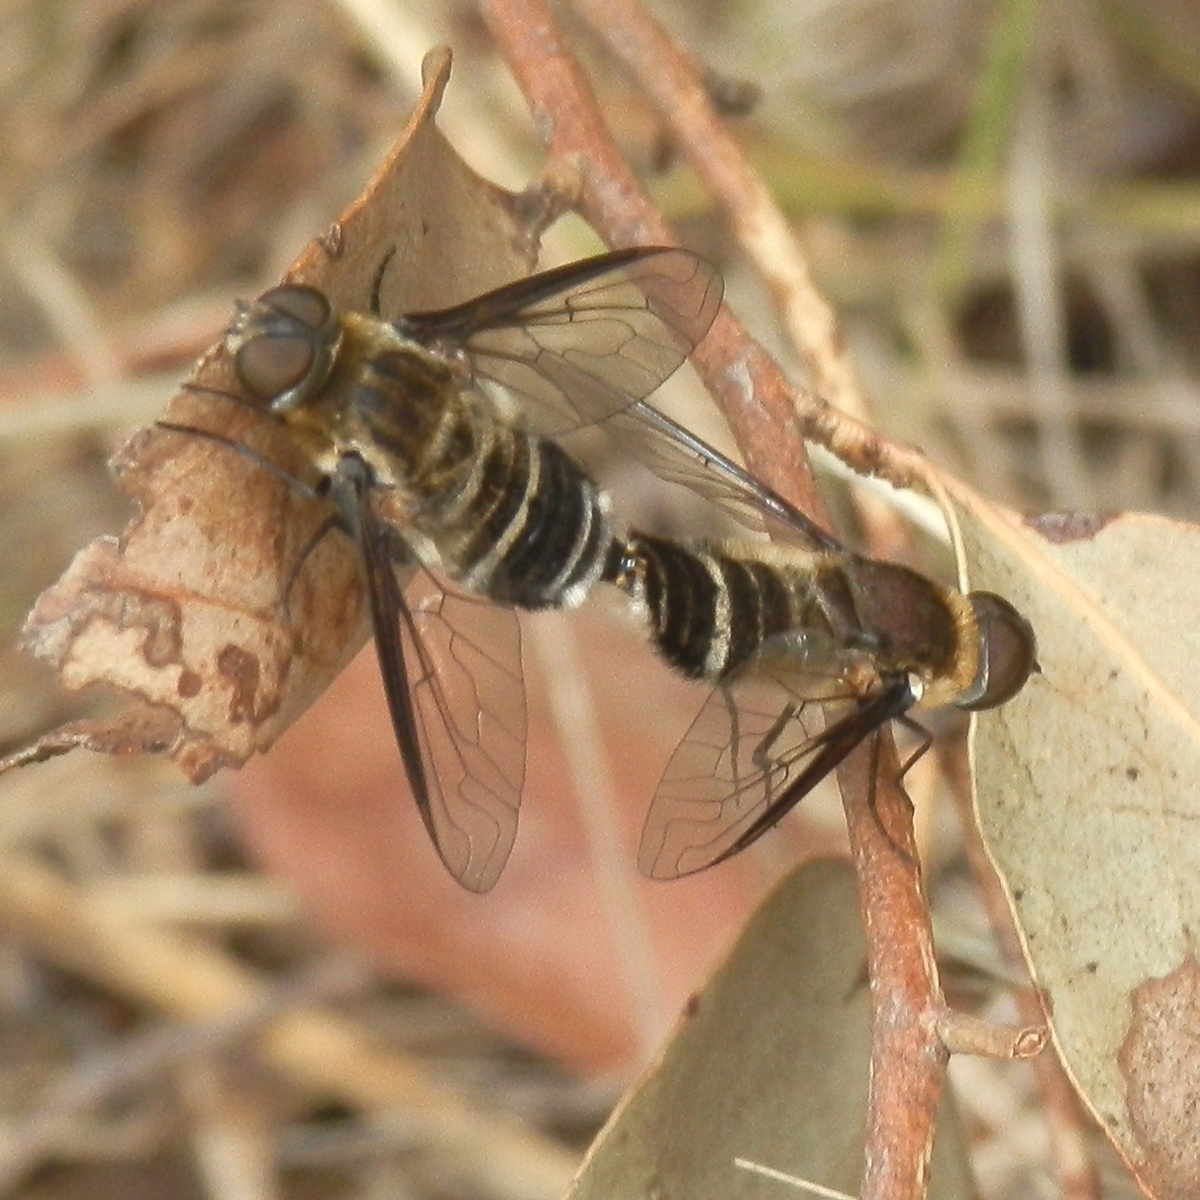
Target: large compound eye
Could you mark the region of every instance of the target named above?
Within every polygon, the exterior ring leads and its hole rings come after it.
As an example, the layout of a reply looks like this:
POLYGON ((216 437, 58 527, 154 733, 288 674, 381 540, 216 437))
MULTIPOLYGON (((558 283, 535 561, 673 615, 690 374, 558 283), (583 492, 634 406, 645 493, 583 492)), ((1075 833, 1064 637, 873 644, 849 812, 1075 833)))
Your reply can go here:
POLYGON ((228 338, 239 380, 254 398, 270 401, 273 408, 285 410, 301 402, 309 391, 323 381, 329 371, 338 340, 338 327, 328 300, 317 290, 295 284, 269 290, 253 304, 240 310, 228 338))
POLYGON ((248 391, 257 398, 271 400, 292 390, 304 381, 311 368, 314 354, 311 340, 302 337, 259 335, 242 344, 235 356, 235 367, 239 380, 248 391))
POLYGON ((979 644, 979 664, 975 680, 965 694, 956 702, 958 706, 969 711, 988 709, 1005 703, 1021 689, 1031 674, 1038 670, 1035 639, 1030 623, 1004 599, 991 593, 975 592, 967 596, 974 612, 979 644))

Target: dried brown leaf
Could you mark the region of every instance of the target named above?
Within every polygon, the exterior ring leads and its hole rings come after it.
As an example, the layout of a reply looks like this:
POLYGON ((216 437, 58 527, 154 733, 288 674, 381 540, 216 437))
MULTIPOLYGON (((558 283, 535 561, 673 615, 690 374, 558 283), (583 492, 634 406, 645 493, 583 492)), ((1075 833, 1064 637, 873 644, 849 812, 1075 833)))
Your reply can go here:
POLYGON ((956 487, 974 586, 992 587, 1009 597, 1035 624, 1042 671, 1011 704, 981 718, 974 745, 978 813, 985 840, 1006 885, 1033 975, 1044 996, 1057 1046, 1079 1091, 1150 1193, 1162 1199, 1194 1196, 1200 1173, 1200 1060, 1200 980, 1195 933, 1200 927, 1200 803, 1194 782, 1200 775, 1200 695, 1195 682, 1200 529, 1157 517, 1135 515, 1084 521, 1049 519, 1022 526, 956 487))
MULTIPOLYGON (((82 550, 61 579, 40 597, 24 628, 26 646, 52 663, 70 689, 105 684, 124 694, 134 708, 107 725, 73 726, 48 735, 9 762, 31 761, 80 745, 127 752, 164 749, 196 780, 266 749, 342 668, 366 638, 367 628, 356 561, 345 538, 324 537, 293 581, 294 569, 324 515, 321 507, 254 459, 207 439, 153 427, 137 433, 112 462, 119 486, 140 509, 119 540, 101 539, 82 550)), ((383 314, 455 303, 528 271, 532 241, 518 220, 511 196, 478 177, 459 159, 433 123, 451 64, 448 50, 427 57, 424 94, 392 154, 361 195, 327 234, 311 243, 293 263, 287 278, 317 285, 341 306, 367 310, 380 261, 394 248, 382 291, 383 314)), ((167 420, 215 432, 302 476, 304 465, 280 428, 216 393, 236 390, 230 363, 220 343, 203 355, 188 383, 169 403, 167 420)))

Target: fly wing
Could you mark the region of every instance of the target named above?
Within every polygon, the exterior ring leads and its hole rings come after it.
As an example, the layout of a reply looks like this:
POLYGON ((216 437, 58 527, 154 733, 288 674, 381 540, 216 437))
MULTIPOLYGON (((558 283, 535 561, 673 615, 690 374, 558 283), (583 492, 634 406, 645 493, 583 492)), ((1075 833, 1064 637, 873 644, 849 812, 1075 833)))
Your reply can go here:
POLYGON ((818 686, 800 695, 782 680, 763 673, 747 673, 714 688, 664 770, 645 822, 638 857, 639 869, 651 879, 672 879, 699 872, 740 852, 769 830, 865 739, 911 704, 906 680, 887 681, 881 692, 854 698, 844 681, 829 680, 824 695, 818 686), (826 725, 819 701, 852 700, 849 709, 826 725))
POLYGON ((356 539, 361 555, 377 654, 395 734, 420 814, 441 859, 460 884, 474 892, 485 892, 495 884, 510 854, 516 835, 525 768, 526 715, 518 620, 515 611, 442 586, 424 568, 412 568, 403 593, 396 577, 396 534, 372 512, 368 491, 356 482, 356 539))
MULTIPOLYGON (((775 539, 810 549, 840 551, 845 548, 800 510, 724 454, 647 402, 640 402, 606 421, 602 427, 627 452, 665 481, 688 487, 713 503, 740 524, 756 533, 767 532, 775 539)), ((582 380, 576 386, 588 386, 582 380)))
POLYGON ((449 310, 406 316, 397 326, 425 344, 464 350, 476 373, 503 385, 521 398, 538 430, 552 437, 604 420, 649 395, 681 365, 707 331, 720 306, 723 284, 715 268, 690 252, 673 248, 642 248, 601 255, 523 279, 449 310), (581 395, 565 391, 558 369, 566 367, 566 378, 588 377, 602 381, 604 388, 581 395))
POLYGON ((667 481, 684 485, 712 501, 745 526, 761 532, 765 526, 810 546, 839 547, 805 516, 725 456, 645 401, 685 360, 710 327, 721 303, 723 284, 714 267, 688 251, 672 248, 642 248, 611 253, 531 276, 448 311, 409 315, 397 324, 401 331, 429 346, 464 353, 475 375, 501 385, 518 398, 532 425, 543 435, 559 437, 584 427, 599 425, 630 455, 667 481))
POLYGON ((714 687, 664 769, 646 818, 638 854, 639 869, 650 878, 671 879, 698 872, 726 857, 740 836, 787 787, 801 762, 818 745, 823 723, 818 705, 798 702, 790 691, 769 678, 748 674, 714 687))

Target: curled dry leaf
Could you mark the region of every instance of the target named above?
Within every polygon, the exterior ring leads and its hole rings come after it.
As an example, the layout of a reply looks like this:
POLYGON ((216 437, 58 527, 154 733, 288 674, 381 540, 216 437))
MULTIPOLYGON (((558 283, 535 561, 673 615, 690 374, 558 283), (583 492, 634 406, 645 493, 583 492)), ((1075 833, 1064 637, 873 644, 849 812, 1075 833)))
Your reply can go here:
POLYGON ((1195 678, 1200 529, 1152 516, 1041 520, 1022 525, 984 505, 965 488, 953 488, 972 567, 972 585, 996 588, 1018 605, 1036 627, 1042 671, 1013 702, 980 719, 974 745, 978 816, 989 851, 1004 879, 1032 972, 1043 994, 1057 1045, 1079 1091, 1148 1191, 1159 1199, 1193 1197, 1200 1174, 1200 975, 1196 936, 1200 923, 1200 700, 1195 678))
MULTIPOLYGON (((870 1023, 865 950, 853 871, 843 860, 813 860, 787 878, 762 905, 705 988, 693 1001, 659 1061, 621 1104, 593 1148, 570 1194, 572 1200, 645 1195, 685 1196, 694 1199, 789 1194, 786 1185, 754 1173, 754 1166, 857 1196, 861 1174, 870 1052, 870 1023)), ((974 1193, 961 1132, 950 1104, 944 1101, 938 1116, 928 1195, 934 1199, 974 1193)))
MULTIPOLYGON (((133 704, 113 720, 78 723, 50 733, 9 762, 46 758, 80 744, 107 752, 167 751, 196 781, 268 748, 364 643, 367 625, 356 561, 346 538, 323 538, 296 578, 293 570, 324 514, 306 496, 253 458, 211 440, 151 426, 135 435, 113 460, 118 486, 135 500, 140 510, 118 541, 103 538, 82 550, 61 579, 40 597, 24 628, 25 644, 52 663, 70 689, 104 683, 121 691, 133 704)), ((533 240, 519 222, 511 196, 470 172, 441 136, 433 122, 449 70, 449 51, 435 51, 426 59, 424 93, 395 150, 359 198, 326 235, 310 244, 291 267, 286 278, 317 285, 339 306, 366 310, 380 262, 395 249, 382 283, 382 312, 448 306, 528 271, 533 240)), ((231 366, 221 343, 208 350, 164 414, 170 423, 213 431, 303 478, 295 448, 274 424, 219 394, 237 390, 231 366)))

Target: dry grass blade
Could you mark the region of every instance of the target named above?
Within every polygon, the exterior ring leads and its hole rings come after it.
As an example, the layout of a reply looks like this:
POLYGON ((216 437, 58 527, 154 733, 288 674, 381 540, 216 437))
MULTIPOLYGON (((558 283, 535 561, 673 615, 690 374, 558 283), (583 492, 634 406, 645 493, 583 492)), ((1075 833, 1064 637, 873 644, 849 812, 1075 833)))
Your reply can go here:
POLYGON ((185 1020, 265 1025, 251 1041, 259 1058, 309 1091, 404 1121, 431 1142, 452 1150, 457 1170, 509 1197, 555 1196, 569 1169, 571 1158, 535 1133, 474 1109, 404 1056, 381 1046, 366 1028, 322 1006, 276 1004, 260 976, 218 948, 190 937, 150 927, 140 928, 88 905, 86 898, 35 863, 10 854, 0 875, 0 924, 66 966, 129 999, 185 1020))

